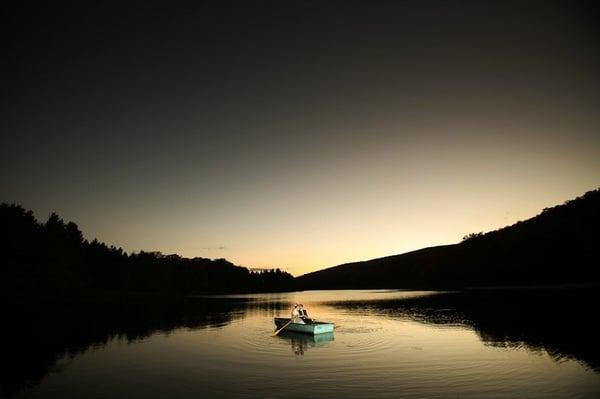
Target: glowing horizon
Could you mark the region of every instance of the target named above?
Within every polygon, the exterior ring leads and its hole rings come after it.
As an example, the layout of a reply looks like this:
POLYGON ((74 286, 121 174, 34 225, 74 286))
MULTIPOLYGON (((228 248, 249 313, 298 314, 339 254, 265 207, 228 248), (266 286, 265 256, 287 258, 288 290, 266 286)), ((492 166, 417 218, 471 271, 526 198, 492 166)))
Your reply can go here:
MULTIPOLYGON (((581 195, 595 187, 590 188, 573 194, 565 192, 562 196, 549 194, 546 200, 526 198, 521 209, 508 211, 493 202, 486 205, 491 209, 489 217, 479 217, 482 209, 463 209, 444 220, 440 217, 446 210, 439 214, 431 214, 431 207, 420 211, 429 214, 429 220, 421 219, 421 212, 410 212, 412 224, 405 225, 405 238, 391 230, 372 226, 362 229, 355 227, 355 232, 345 235, 332 233, 334 238, 330 239, 327 231, 322 231, 310 239, 297 235, 284 237, 283 241, 276 241, 268 247, 257 245, 264 236, 256 236, 243 242, 250 247, 221 245, 196 245, 191 234, 182 236, 184 244, 180 246, 133 246, 115 241, 101 234, 94 236, 90 234, 84 223, 78 223, 85 237, 90 240, 96 238, 110 245, 121 247, 129 253, 142 251, 159 251, 166 255, 174 253, 185 257, 224 258, 237 265, 252 268, 279 268, 297 276, 341 264, 400 254, 428 247, 459 243, 464 235, 473 232, 485 232, 495 230, 535 216, 541 212, 543 208, 557 205, 581 195), (315 247, 295 247, 289 242, 307 242, 315 247), (465 224, 455 224, 464 215, 468 215, 465 224)), ((133 231, 140 229, 139 237, 132 237, 134 242, 144 242, 144 236, 140 231, 148 229, 161 233, 161 229, 133 224, 133 231)), ((162 236, 158 234, 153 240, 160 241, 162 236)), ((36 215, 42 223, 46 218, 36 215)), ((60 214, 66 220, 72 220, 60 214)), ((369 220, 369 224, 373 225, 373 220, 369 220)))

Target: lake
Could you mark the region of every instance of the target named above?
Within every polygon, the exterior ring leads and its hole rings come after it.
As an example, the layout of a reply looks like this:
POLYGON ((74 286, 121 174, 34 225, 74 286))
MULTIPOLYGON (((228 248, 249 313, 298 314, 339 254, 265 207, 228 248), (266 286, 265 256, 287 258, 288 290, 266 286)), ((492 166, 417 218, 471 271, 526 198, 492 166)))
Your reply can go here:
POLYGON ((11 323, 2 334, 6 370, 2 376, 2 395, 19 398, 181 398, 200 397, 223 398, 302 398, 311 397, 386 398, 458 397, 463 398, 587 398, 600 397, 600 359, 592 319, 596 313, 592 307, 595 290, 506 290, 455 292, 380 290, 317 291, 268 294, 230 295, 172 299, 136 299, 44 304, 10 312, 11 323), (314 319, 336 323, 335 333, 315 337, 283 332, 272 338, 274 316, 288 317, 293 303, 302 303, 314 319))

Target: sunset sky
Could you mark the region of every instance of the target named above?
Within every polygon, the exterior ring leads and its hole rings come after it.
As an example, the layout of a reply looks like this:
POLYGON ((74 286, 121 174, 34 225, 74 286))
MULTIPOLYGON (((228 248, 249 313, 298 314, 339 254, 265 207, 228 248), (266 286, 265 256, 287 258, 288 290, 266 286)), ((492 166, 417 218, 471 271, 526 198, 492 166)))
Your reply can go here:
POLYGON ((523 2, 306 2, 302 1, 220 6, 143 2, 129 8, 117 3, 96 8, 80 5, 58 8, 52 2, 39 8, 30 3, 3 10, 3 25, 12 33, 4 37, 0 154, 0 201, 20 203, 44 221, 52 210, 77 223, 86 236, 133 251, 152 250, 192 257, 224 258, 247 267, 280 267, 296 275, 346 262, 385 256, 434 245, 458 242, 467 233, 495 229, 535 215, 543 209, 600 187, 600 35, 597 15, 581 3, 523 2))

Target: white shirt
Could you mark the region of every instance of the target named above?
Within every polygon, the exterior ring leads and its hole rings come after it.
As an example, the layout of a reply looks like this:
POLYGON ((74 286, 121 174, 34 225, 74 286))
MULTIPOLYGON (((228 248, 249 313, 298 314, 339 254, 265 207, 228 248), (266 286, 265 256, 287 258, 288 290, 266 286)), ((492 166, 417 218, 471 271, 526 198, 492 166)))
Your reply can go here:
POLYGON ((300 317, 300 315, 299 308, 295 307, 292 311, 292 322, 295 323, 305 324, 305 323, 300 317))

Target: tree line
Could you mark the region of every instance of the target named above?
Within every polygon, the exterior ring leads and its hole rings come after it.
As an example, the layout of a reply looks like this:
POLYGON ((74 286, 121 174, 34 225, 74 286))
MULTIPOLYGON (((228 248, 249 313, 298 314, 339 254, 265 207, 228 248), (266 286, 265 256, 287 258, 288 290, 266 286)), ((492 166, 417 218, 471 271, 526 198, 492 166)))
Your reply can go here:
POLYGON ((16 204, 1 203, 0 208, 0 252, 2 259, 0 288, 4 294, 37 294, 68 295, 102 291, 172 293, 216 293, 280 291, 292 289, 294 279, 292 275, 277 268, 254 272, 244 267, 237 266, 225 259, 187 258, 176 255, 165 255, 159 252, 128 253, 122 249, 96 240, 88 241, 74 222, 66 222, 53 212, 45 223, 38 222, 32 212, 16 204))

